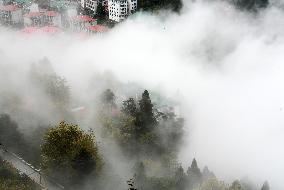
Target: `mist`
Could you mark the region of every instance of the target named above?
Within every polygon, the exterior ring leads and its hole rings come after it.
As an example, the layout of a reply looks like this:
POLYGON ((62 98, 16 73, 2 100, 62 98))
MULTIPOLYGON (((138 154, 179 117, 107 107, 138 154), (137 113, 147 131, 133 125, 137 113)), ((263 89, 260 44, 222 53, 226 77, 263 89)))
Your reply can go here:
MULTIPOLYGON (((164 11, 158 16, 141 13, 137 13, 105 34, 95 36, 81 41, 69 34, 61 34, 57 36, 47 36, 39 34, 34 36, 24 36, 18 32, 0 28, 0 92, 12 91, 22 95, 23 103, 32 97, 37 99, 47 99, 36 91, 28 91, 30 84, 27 76, 31 63, 37 62, 45 56, 49 59, 56 73, 65 77, 71 90, 71 96, 79 102, 86 104, 93 100, 90 92, 95 92, 99 89, 92 89, 90 83, 96 75, 103 75, 110 72, 120 83, 134 82, 147 89, 157 90, 164 95, 178 100, 182 103, 181 114, 186 120, 186 132, 185 142, 182 146, 179 157, 184 166, 188 166, 192 158, 197 158, 202 166, 207 165, 222 179, 229 181, 236 178, 249 177, 259 185, 265 180, 269 181, 273 190, 280 190, 284 188, 283 182, 284 170, 284 151, 282 147, 284 143, 284 88, 282 88, 284 67, 282 61, 284 57, 284 12, 280 7, 281 3, 276 1, 268 8, 258 13, 250 13, 241 11, 224 2, 184 2, 184 7, 179 14, 164 11)), ((24 104, 23 107, 47 119, 51 117, 50 109, 38 112, 43 105, 24 104)), ((26 128, 30 121, 26 121, 26 128)), ((52 117, 55 123, 57 118, 52 117)), ((36 102, 47 102, 40 100, 36 102)))

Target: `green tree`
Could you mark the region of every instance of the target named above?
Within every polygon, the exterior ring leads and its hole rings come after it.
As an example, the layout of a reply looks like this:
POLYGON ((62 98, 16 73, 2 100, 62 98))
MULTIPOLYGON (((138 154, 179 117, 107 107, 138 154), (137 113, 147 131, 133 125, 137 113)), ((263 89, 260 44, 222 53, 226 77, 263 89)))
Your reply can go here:
POLYGON ((270 190, 269 184, 266 180, 265 182, 261 188, 261 190, 270 190))
POLYGON ((121 110, 124 114, 132 116, 132 117, 136 117, 138 109, 135 101, 133 98, 129 98, 128 100, 124 101, 123 101, 121 110))
POLYGON ((193 189, 195 190, 226 190, 226 188, 225 184, 217 180, 217 178, 211 178, 202 183, 200 187, 198 188, 193 189))
POLYGON ((202 174, 197 164, 197 162, 195 158, 194 158, 192 162, 191 167, 188 168, 187 173, 189 179, 189 183, 192 188, 193 188, 199 185, 200 183, 201 185, 202 178, 202 174))
POLYGON ((18 126, 16 122, 12 120, 10 116, 6 114, 0 114, 0 143, 6 148, 20 155, 26 159, 31 160, 29 159, 33 156, 32 155, 30 147, 25 139, 23 134, 19 131, 18 126))
POLYGON ((176 189, 182 190, 186 188, 187 184, 186 176, 182 167, 180 166, 175 173, 175 183, 176 189))
POLYGON ((101 97, 101 101, 103 105, 104 106, 108 108, 108 109, 112 109, 112 108, 116 107, 115 99, 115 95, 110 89, 106 89, 102 94, 101 97))
POLYGON ((80 129, 77 125, 73 125, 62 122, 60 124, 54 127, 49 129, 44 136, 44 142, 41 148, 42 152, 42 165, 44 170, 47 174, 52 176, 60 180, 64 185, 69 184, 80 183, 85 177, 93 172, 98 175, 100 170, 102 166, 102 160, 98 152, 98 150, 93 132, 87 133, 80 129))
POLYGON ((205 166, 202 172, 202 181, 207 181, 208 179, 215 178, 215 177, 214 173, 209 170, 207 166, 205 166))
POLYGON ((229 188, 229 190, 244 190, 239 180, 235 180, 231 185, 229 188))
POLYGON ((153 107, 154 107, 151 101, 151 99, 148 91, 146 90, 145 90, 142 95, 142 97, 139 101, 139 112, 137 116, 136 122, 137 122, 136 124, 140 129, 143 132, 153 131, 151 130, 157 125, 157 121, 154 115, 153 107))

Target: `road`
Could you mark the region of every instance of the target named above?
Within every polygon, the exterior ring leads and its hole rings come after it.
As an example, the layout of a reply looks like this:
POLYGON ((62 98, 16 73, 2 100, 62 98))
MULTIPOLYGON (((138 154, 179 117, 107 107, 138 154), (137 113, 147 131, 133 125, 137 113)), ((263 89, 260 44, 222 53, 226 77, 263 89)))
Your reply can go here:
POLYGON ((39 170, 35 168, 24 160, 15 154, 6 150, 2 147, 1 149, 0 147, 0 157, 5 160, 12 164, 15 168, 19 170, 20 172, 25 174, 36 183, 40 185, 43 189, 54 190, 60 190, 64 189, 64 187, 48 179, 41 174, 40 175, 40 170, 39 170))

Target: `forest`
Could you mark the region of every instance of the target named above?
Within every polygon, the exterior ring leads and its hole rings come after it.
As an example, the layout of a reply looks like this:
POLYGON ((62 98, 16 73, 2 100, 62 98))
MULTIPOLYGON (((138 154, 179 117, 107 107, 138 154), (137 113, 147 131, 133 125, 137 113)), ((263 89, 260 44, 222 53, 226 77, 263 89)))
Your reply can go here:
MULTIPOLYGON (((6 91, 0 102, 1 110, 7 110, 0 115, 0 131, 1 147, 18 155, 41 170, 43 174, 53 179, 67 189, 84 189, 88 190, 97 189, 115 189, 168 190, 269 190, 269 185, 266 181, 261 188, 246 180, 235 180, 230 184, 219 179, 207 166, 199 168, 197 159, 190 160, 187 169, 178 160, 179 149, 183 142, 185 133, 184 126, 185 120, 178 112, 179 104, 176 100, 170 99, 158 92, 143 89, 140 85, 117 83, 115 77, 110 75, 107 77, 98 75, 91 85, 91 89, 95 89, 95 93, 91 96, 92 102, 82 108, 71 108, 78 100, 72 98, 72 90, 66 79, 55 72, 47 58, 43 59, 31 65, 28 73, 30 85, 29 90, 45 96, 44 98, 30 100, 29 106, 39 103, 44 106, 43 113, 33 112, 24 108, 21 95, 11 91, 6 91), (29 125, 28 131, 15 121, 17 120, 24 125, 29 125), (123 163, 125 167, 114 168, 123 163), (49 118, 40 118, 47 113, 49 118), (115 88, 116 94, 111 88, 115 88)), ((37 185, 1 158, 0 167, 0 187, 6 187, 3 189, 19 189, 23 190, 38 189, 37 185)))

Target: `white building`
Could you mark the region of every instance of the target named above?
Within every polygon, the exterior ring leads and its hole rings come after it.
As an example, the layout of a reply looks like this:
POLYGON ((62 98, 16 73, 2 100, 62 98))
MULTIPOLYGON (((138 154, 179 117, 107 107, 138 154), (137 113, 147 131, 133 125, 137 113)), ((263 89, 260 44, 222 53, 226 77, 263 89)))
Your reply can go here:
POLYGON ((137 9, 137 0, 128 0, 128 9, 130 14, 134 13, 137 9))
POLYGON ((126 0, 110 0, 108 1, 109 19, 114 21, 119 22, 127 18, 128 14, 128 1, 126 0))
POLYGON ((125 19, 129 15, 133 13, 137 10, 137 0, 108 0, 108 7, 109 15, 109 19, 114 21, 119 22, 125 19))
POLYGON ((81 4, 82 8, 87 8, 95 12, 96 12, 98 4, 98 0, 81 0, 81 4))

